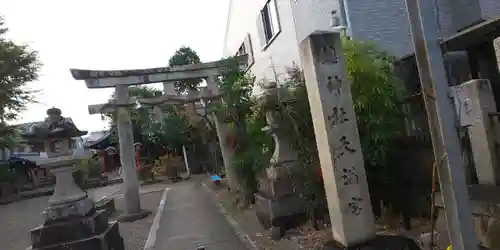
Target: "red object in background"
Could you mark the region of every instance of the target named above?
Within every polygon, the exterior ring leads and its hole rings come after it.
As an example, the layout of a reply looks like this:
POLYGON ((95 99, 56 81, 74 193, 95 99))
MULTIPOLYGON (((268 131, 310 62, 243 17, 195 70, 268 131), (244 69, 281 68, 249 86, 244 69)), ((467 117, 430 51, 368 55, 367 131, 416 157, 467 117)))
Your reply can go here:
POLYGON ((320 167, 318 169, 317 167, 317 172, 316 173, 319 180, 320 181, 322 181, 322 171, 320 167))
POLYGON ((140 150, 135 150, 135 154, 136 168, 136 172, 139 172, 137 173, 141 172, 141 171, 143 168, 140 162, 140 150))
POLYGON ((227 140, 226 138, 226 142, 229 148, 234 149, 236 145, 236 138, 232 135, 228 135, 227 140))
POLYGON ((107 172, 107 168, 106 159, 107 154, 103 152, 99 152, 97 153, 98 155, 98 159, 101 169, 101 173, 103 173, 107 172))

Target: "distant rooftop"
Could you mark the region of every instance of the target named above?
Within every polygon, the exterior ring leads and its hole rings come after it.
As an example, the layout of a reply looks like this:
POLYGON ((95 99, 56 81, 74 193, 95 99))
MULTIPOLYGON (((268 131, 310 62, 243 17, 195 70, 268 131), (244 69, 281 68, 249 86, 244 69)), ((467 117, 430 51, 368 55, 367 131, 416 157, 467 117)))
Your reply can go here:
POLYGON ((94 131, 89 133, 87 137, 86 135, 84 138, 84 143, 90 143, 99 141, 102 138, 108 134, 109 134, 110 131, 108 130, 103 130, 99 131, 94 131))

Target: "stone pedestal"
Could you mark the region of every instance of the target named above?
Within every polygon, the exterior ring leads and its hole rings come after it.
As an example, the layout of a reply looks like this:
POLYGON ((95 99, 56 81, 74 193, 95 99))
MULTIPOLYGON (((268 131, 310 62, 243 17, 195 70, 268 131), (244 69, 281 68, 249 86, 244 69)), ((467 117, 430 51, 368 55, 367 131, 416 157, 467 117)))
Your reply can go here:
POLYGON ((255 195, 255 204, 257 216, 260 222, 264 228, 276 230, 278 232, 272 234, 276 237, 282 236, 284 230, 294 226, 302 219, 306 212, 303 200, 296 191, 293 182, 291 171, 291 168, 296 167, 297 162, 290 162, 279 166, 273 166, 268 169, 265 176, 264 176, 258 180, 259 186, 258 191, 255 195))
POLYGON ((54 193, 49 202, 49 206, 43 213, 45 217, 45 223, 30 231, 32 245, 29 249, 52 250, 85 250, 89 249, 102 250, 124 250, 123 240, 120 235, 117 222, 108 222, 108 215, 106 211, 96 211, 94 203, 75 183, 72 174, 75 168, 74 165, 79 158, 74 155, 69 159, 56 158, 50 160, 50 164, 56 164, 59 159, 59 164, 52 171, 56 177, 56 185, 54 193))
POLYGON ((42 249, 46 250, 65 249, 70 249, 74 250, 79 249, 124 249, 123 242, 118 230, 118 224, 115 222, 109 223, 107 215, 105 211, 98 211, 84 217, 47 224, 38 227, 30 231, 32 245, 31 249, 42 249))
POLYGON ((305 215, 305 206, 303 206, 303 200, 297 195, 291 195, 280 197, 266 196, 261 193, 255 193, 255 203, 257 216, 260 222, 265 229, 279 230, 279 235, 281 237, 285 229, 291 228, 297 224, 297 222, 304 218, 299 215, 305 215))

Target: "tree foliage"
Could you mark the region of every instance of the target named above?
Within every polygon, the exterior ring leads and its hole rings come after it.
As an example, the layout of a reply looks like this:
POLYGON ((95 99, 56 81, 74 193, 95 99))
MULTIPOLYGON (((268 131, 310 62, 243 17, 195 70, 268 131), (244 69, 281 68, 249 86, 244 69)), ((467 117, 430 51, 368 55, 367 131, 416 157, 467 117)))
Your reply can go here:
POLYGON ((261 130, 266 124, 265 115, 261 110, 257 108, 255 99, 252 95, 252 91, 255 83, 255 77, 247 74, 238 68, 236 61, 229 59, 225 65, 219 86, 223 94, 221 105, 217 110, 217 114, 236 131, 235 136, 234 154, 232 165, 241 187, 245 195, 247 203, 251 202, 253 195, 257 188, 256 181, 261 171, 266 167, 270 157, 271 149, 271 137, 261 130))
POLYGON ((387 153, 393 140, 404 131, 404 115, 401 104, 402 97, 404 93, 404 86, 394 71, 394 58, 383 51, 377 48, 375 43, 359 41, 344 40, 344 51, 349 75, 352 82, 351 88, 354 104, 355 111, 357 115, 359 132, 365 160, 369 170, 375 171, 374 167, 384 167, 387 162, 387 153))
MULTIPOLYGON (((280 114, 278 125, 281 131, 298 154, 299 158, 299 166, 294 173, 296 189, 307 202, 310 214, 317 208, 326 205, 324 189, 321 179, 321 174, 316 142, 305 81, 301 69, 295 66, 287 69, 288 77, 278 84, 278 97, 275 101, 256 102, 251 96, 251 90, 255 79, 232 67, 222 78, 221 87, 224 94, 222 111, 226 112, 227 121, 234 125, 239 130, 238 137, 238 145, 233 164, 238 176, 249 191, 255 191, 255 183, 260 171, 269 165, 269 157, 274 145, 270 140, 270 136, 260 130, 267 125, 265 118, 265 111, 277 110, 280 114)), ((402 132, 403 126, 403 114, 400 105, 400 101, 403 91, 402 85, 393 70, 393 58, 384 52, 379 50, 373 43, 345 40, 344 47, 349 76, 352 81, 351 88, 363 152, 366 163, 367 172, 374 178, 384 178, 387 153, 390 149, 392 140, 402 132)))
POLYGON ((32 50, 26 45, 19 44, 14 41, 7 39, 5 36, 8 30, 5 26, 3 18, 0 17, 0 147, 7 147, 11 145, 15 142, 17 132, 15 128, 6 125, 7 122, 12 121, 18 118, 20 112, 26 109, 27 105, 35 101, 35 91, 30 91, 25 88, 27 83, 34 81, 38 78, 38 73, 41 66, 37 52, 32 50))
MULTIPOLYGON (((189 47, 183 46, 177 50, 173 56, 169 60, 169 67, 184 65, 200 63, 201 61, 197 53, 189 47)), ((185 93, 191 89, 197 89, 201 82, 201 79, 188 79, 190 80, 176 81, 175 84, 175 89, 178 94, 182 94, 185 93)))
MULTIPOLYGON (((163 115, 163 120, 156 120, 152 113, 154 112, 153 107, 130 108, 130 111, 134 140, 143 144, 153 159, 163 154, 167 151, 179 151, 183 144, 187 143, 192 136, 192 130, 191 126, 183 116, 180 116, 172 106, 164 106, 159 109, 163 115)), ((129 95, 140 99, 161 96, 163 93, 159 90, 145 86, 134 86, 129 88, 129 95)), ((105 115, 111 119, 111 126, 114 130, 116 126, 115 114, 111 113, 105 115)), ((115 99, 114 92, 110 99, 111 103, 115 99)))

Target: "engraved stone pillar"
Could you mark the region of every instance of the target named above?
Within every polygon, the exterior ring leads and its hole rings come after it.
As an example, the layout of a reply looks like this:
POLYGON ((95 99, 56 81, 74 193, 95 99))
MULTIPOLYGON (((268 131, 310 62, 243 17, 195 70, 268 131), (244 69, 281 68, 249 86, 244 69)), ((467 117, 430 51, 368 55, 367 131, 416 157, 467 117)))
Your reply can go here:
POLYGON ((348 247, 366 242, 375 237, 375 226, 361 148, 356 121, 347 70, 342 51, 341 38, 339 33, 327 33, 325 34, 312 34, 300 43, 300 53, 310 105, 315 134, 332 227, 333 239, 342 245, 348 247))
POLYGON ((288 226, 293 225, 295 216, 305 213, 305 205, 303 201, 295 190, 293 183, 293 170, 298 164, 298 156, 296 151, 291 147, 291 143, 280 127, 284 123, 282 111, 277 111, 278 98, 277 91, 277 84, 273 82, 264 86, 264 92, 261 100, 266 108, 266 120, 268 124, 262 131, 268 131, 274 140, 275 148, 269 166, 263 176, 258 179, 258 191, 255 195, 255 200, 257 217, 264 227, 273 229, 273 237, 277 238, 283 234, 283 230, 288 226))

